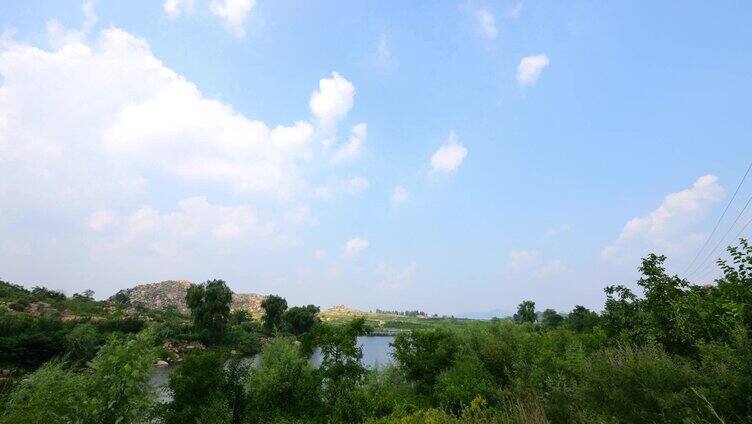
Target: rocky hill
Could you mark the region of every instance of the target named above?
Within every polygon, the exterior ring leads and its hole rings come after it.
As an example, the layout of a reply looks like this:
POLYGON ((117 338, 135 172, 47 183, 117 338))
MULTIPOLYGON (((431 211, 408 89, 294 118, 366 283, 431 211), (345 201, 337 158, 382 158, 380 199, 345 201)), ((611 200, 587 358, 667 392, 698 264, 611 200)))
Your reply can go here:
POLYGON ((320 314, 321 319, 324 321, 329 321, 342 318, 351 318, 360 317, 368 315, 366 312, 351 308, 345 305, 339 305, 323 310, 320 314))
MULTIPOLYGON (((188 308, 185 300, 188 287, 190 286, 191 282, 183 280, 169 280, 160 282, 139 285, 127 290, 126 291, 130 297, 131 302, 135 304, 140 304, 152 308, 164 308, 173 307, 184 312, 188 312, 188 308)), ((265 296, 253 293, 233 293, 233 297, 231 306, 231 310, 243 309, 248 311, 255 317, 260 317, 263 312, 261 304, 265 296)))

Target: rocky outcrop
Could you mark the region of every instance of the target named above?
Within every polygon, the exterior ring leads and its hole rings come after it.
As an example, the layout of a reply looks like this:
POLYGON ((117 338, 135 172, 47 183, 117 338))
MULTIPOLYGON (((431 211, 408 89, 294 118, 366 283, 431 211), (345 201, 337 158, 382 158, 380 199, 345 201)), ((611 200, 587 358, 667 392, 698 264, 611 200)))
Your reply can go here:
MULTIPOLYGON (((130 298, 131 304, 139 304, 150 308, 161 309, 173 307, 183 312, 188 313, 188 308, 186 302, 186 293, 192 282, 183 280, 169 280, 160 282, 139 285, 127 290, 126 291, 130 298)), ((261 316, 263 312, 261 304, 265 296, 253 293, 233 293, 231 310, 246 310, 257 318, 261 316)))
POLYGON ((344 317, 360 317, 368 315, 366 312, 351 308, 345 305, 338 305, 327 309, 321 312, 320 316, 323 321, 328 321, 339 318, 344 317))

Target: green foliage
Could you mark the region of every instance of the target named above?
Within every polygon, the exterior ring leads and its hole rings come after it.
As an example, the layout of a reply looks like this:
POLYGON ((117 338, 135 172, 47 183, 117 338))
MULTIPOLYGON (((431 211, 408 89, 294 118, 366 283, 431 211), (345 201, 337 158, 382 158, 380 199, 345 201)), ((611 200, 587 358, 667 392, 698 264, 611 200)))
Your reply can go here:
POLYGON ((117 423, 121 422, 130 423, 144 420, 152 412, 154 400, 154 393, 149 384, 150 371, 156 356, 153 334, 147 331, 134 337, 122 338, 112 337, 101 349, 93 361, 92 367, 95 371, 92 381, 92 407, 98 423, 117 423))
POLYGON ((90 378, 88 374, 72 372, 64 368, 64 363, 58 360, 53 360, 45 364, 18 384, 10 394, 6 402, 6 408, 0 416, 0 423, 7 424, 16 424, 25 423, 34 424, 86 422, 86 418, 91 416, 88 409, 90 386, 90 378))
POLYGON ((209 280, 202 284, 192 284, 188 289, 186 297, 186 302, 191 311, 191 315, 193 319, 194 325, 207 341, 217 342, 222 339, 226 328, 230 313, 230 306, 232 299, 232 292, 223 280, 209 280))
POLYGON ((557 328, 563 323, 564 319, 559 313, 552 309, 545 309, 542 315, 542 322, 543 326, 549 329, 557 328))
POLYGON ((28 369, 32 369, 51 359, 62 355, 65 351, 65 336, 66 332, 62 321, 59 316, 50 314, 36 315, 11 312, 0 308, 0 365, 6 366, 10 365, 28 369))
POLYGON ((322 362, 320 368, 320 372, 323 379, 323 397, 330 412, 329 414, 333 421, 340 422, 355 422, 362 421, 364 412, 363 399, 357 389, 366 374, 366 370, 361 362, 363 354, 361 348, 357 344, 357 337, 369 331, 363 318, 356 318, 344 327, 323 326, 318 336, 319 344, 322 355, 322 362))
POLYGON ((495 389, 494 378, 475 354, 465 354, 456 359, 453 365, 438 375, 434 389, 434 395, 439 405, 455 413, 470 405, 471 401, 478 396, 488 399, 494 396, 495 389))
POLYGON ((439 374, 451 366, 459 349, 459 342, 455 334, 449 330, 441 328, 430 330, 421 330, 399 334, 393 343, 395 350, 395 358, 409 379, 417 382, 422 390, 426 390, 430 388, 439 374))
POLYGON ((312 330, 314 326, 320 322, 320 320, 317 315, 319 312, 319 308, 314 305, 308 305, 304 307, 292 307, 286 310, 283 315, 284 328, 289 332, 295 335, 300 335, 308 332, 312 330))
POLYGON ((215 352, 197 353, 187 355, 182 363, 170 374, 169 387, 173 397, 171 402, 166 405, 166 412, 163 417, 165 424, 180 423, 203 423, 200 420, 206 411, 208 416, 223 416, 227 423, 227 400, 220 390, 224 382, 223 361, 219 353, 215 352))
POLYGON ((261 305, 264 310, 264 314, 262 319, 264 331, 268 334, 271 335, 282 329, 283 323, 283 317, 288 305, 286 300, 279 296, 273 295, 269 295, 262 301, 261 305))
POLYGON ((536 321, 535 304, 533 301, 527 300, 519 304, 517 311, 513 316, 513 320, 518 323, 523 323, 525 322, 532 323, 536 321))
POLYGON ((595 326, 598 325, 599 319, 598 314, 581 305, 576 305, 572 311, 568 315, 565 320, 565 325, 572 330, 581 333, 586 333, 592 331, 595 326))
POLYGON ((102 337, 95 326, 89 323, 76 325, 65 337, 66 350, 70 360, 74 361, 75 363, 82 364, 92 359, 96 354, 103 341, 102 337))
POLYGON ((302 356, 291 340, 283 338, 276 338, 263 349, 259 365, 251 368, 246 383, 246 391, 249 401, 249 416, 257 421, 270 422, 276 417, 290 417, 299 418, 317 415, 321 409, 320 378, 316 369, 312 367, 307 357, 302 356))

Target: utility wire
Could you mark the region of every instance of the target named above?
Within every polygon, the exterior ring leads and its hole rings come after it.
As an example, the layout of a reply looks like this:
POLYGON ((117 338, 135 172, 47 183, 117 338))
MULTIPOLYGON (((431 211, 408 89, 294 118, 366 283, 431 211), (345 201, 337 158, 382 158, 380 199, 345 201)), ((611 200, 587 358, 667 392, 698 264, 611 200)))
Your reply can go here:
MULTIPOLYGON (((752 216, 745 224, 736 234, 733 238, 732 240, 739 240, 742 235, 745 231, 752 223, 752 216)), ((714 269, 711 265, 711 267, 706 267, 705 271, 700 274, 696 279, 701 281, 701 280, 705 279, 708 275, 714 269)))
POLYGON ((752 197, 751 195, 734 221, 718 242, 711 251, 700 264, 697 268, 692 274, 696 274, 701 271, 705 271, 704 270, 705 265, 708 260, 715 252, 722 243, 726 237, 731 231, 737 223, 752 201, 752 197))
POLYGON ((731 198, 724 209, 721 215, 717 221, 713 229, 710 234, 706 239, 704 243, 688 266, 686 268, 682 274, 686 274, 692 267, 715 233, 723 219, 729 208, 733 202, 739 190, 746 179, 749 173, 752 168, 752 162, 751 161, 743 177, 739 183, 731 198))

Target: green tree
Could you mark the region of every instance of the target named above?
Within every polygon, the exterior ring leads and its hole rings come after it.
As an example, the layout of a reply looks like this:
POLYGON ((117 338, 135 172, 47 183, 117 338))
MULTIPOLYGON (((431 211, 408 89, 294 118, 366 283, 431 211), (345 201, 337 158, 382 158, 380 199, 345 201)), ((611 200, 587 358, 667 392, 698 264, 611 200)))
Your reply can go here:
POLYGON ((565 320, 565 325, 569 328, 579 333, 591 332, 592 330, 598 322, 598 314, 585 307, 577 304, 571 312, 570 312, 565 320))
POLYGON ((614 338, 619 338, 621 341, 631 343, 642 343, 644 339, 641 328, 642 316, 640 301, 629 288, 620 285, 608 286, 604 289, 607 297, 604 310, 601 316, 601 323, 603 328, 609 337, 614 338))
POLYGON ((270 335, 282 329, 283 323, 283 315, 287 308, 287 301, 282 297, 275 295, 269 295, 262 301, 261 305, 264 310, 264 314, 262 319, 264 331, 270 335))
POLYGON ((642 275, 637 284, 642 287, 645 296, 640 306, 646 312, 645 317, 652 337, 662 343, 666 349, 673 353, 688 352, 693 347, 683 340, 677 327, 677 305, 682 299, 689 284, 677 276, 670 276, 666 274, 664 264, 666 256, 652 254, 643 259, 640 269, 642 275))
POLYGON ((458 339, 453 332, 445 328, 437 328, 429 330, 414 330, 409 333, 399 333, 392 344, 395 350, 394 355, 400 367, 409 379, 417 382, 421 391, 428 391, 433 385, 437 376, 452 365, 460 346, 458 339))
POLYGON ((97 330, 95 326, 89 323, 76 325, 65 337, 66 350, 71 360, 76 363, 81 364, 93 358, 96 354, 102 342, 102 337, 97 330))
POLYGON ((314 305, 308 305, 304 307, 292 307, 286 310, 283 315, 284 327, 287 331, 293 334, 298 335, 311 331, 315 325, 319 323, 320 319, 318 318, 319 308, 314 305))
POLYGON ((230 313, 230 306, 232 299, 232 292, 223 280, 215 280, 206 281, 204 284, 191 284, 187 291, 186 300, 187 304, 191 311, 194 325, 208 340, 215 341, 221 340, 225 331, 230 313))
POLYGON ((312 367, 308 358, 301 355, 291 340, 283 338, 275 338, 263 349, 258 366, 250 368, 244 391, 248 394, 248 401, 250 418, 259 421, 263 419, 267 422, 274 422, 273 417, 299 417, 314 416, 320 413, 321 408, 320 383, 320 378, 317 370, 312 367))
POLYGON ((560 314, 553 309, 545 309, 542 315, 542 324, 547 328, 557 328, 563 323, 564 319, 560 314))
POLYGON ((518 305, 517 313, 514 313, 513 320, 518 323, 522 323, 527 322, 532 323, 536 321, 535 302, 527 300, 518 305))
POLYGON ((469 406, 472 400, 479 396, 489 400, 494 395, 495 385, 493 377, 477 356, 470 354, 459 356, 453 365, 438 376, 435 384, 434 395, 439 404, 455 413, 459 413, 463 408, 469 406))
POLYGON ((65 369, 63 361, 53 360, 42 366, 19 383, 8 396, 5 410, 0 413, 0 423, 7 424, 34 423, 32 424, 91 422, 93 418, 87 404, 89 400, 90 386, 90 373, 76 373, 65 369))
POLYGON ((174 370, 170 376, 169 387, 173 397, 170 403, 166 405, 166 410, 163 417, 165 424, 196 423, 203 423, 202 418, 207 415, 222 418, 224 422, 229 422, 229 410, 226 397, 222 391, 224 380, 223 360, 218 352, 204 352, 187 355, 181 365, 174 370))
POLYGON ((323 378, 323 396, 328 407, 332 419, 337 422, 358 422, 363 421, 363 399, 357 395, 356 389, 363 380, 366 370, 361 361, 363 356, 362 349, 357 343, 357 337, 370 331, 365 322, 365 318, 356 318, 344 326, 323 326, 318 338, 322 356, 320 371, 323 378))

